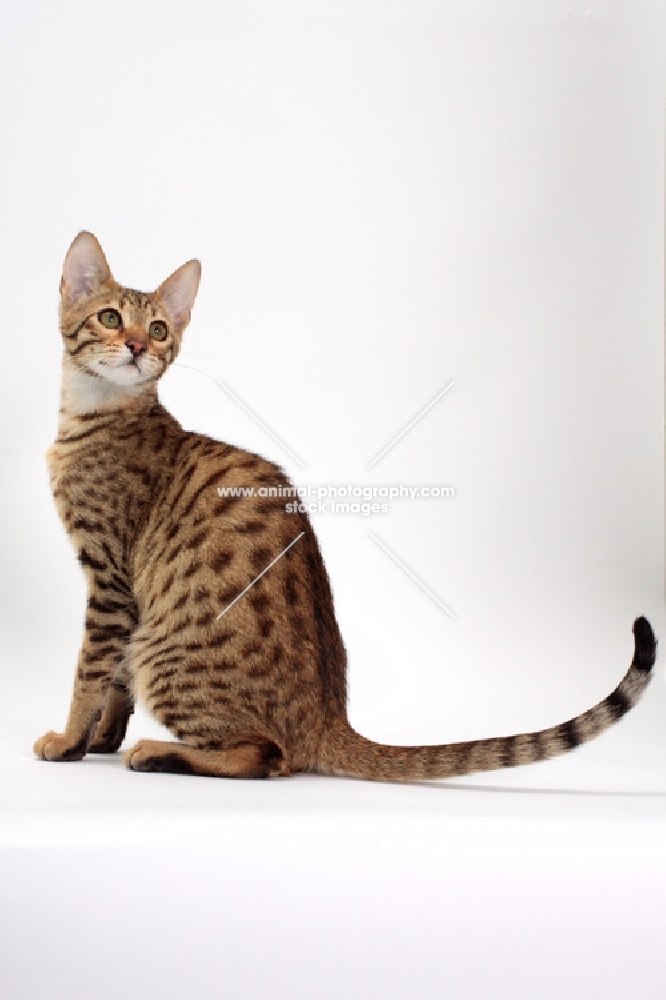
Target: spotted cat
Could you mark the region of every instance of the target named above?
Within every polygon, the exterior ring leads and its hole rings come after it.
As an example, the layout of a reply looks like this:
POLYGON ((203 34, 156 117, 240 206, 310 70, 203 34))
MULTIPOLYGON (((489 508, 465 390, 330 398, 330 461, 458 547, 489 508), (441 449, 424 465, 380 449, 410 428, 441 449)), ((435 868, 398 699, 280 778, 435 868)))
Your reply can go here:
POLYGON ((655 660, 656 639, 645 617, 634 621, 635 653, 627 674, 606 700, 568 722, 538 732, 438 746, 397 747, 377 744, 354 732, 346 717, 346 654, 336 621, 328 577, 307 514, 286 513, 284 496, 257 496, 260 486, 290 487, 283 470, 256 455, 183 428, 158 401, 157 383, 179 352, 199 284, 200 264, 191 259, 148 295, 122 286, 113 279, 102 249, 92 233, 81 232, 66 253, 61 285, 60 323, 64 347, 58 435, 47 456, 55 504, 85 573, 88 593, 84 636, 75 676, 71 708, 64 733, 49 732, 35 743, 35 755, 47 761, 74 761, 89 753, 113 753, 120 748, 137 697, 174 734, 176 741, 141 740, 124 754, 129 769, 255 779, 304 772, 390 781, 443 778, 538 761, 557 756, 600 734, 634 705, 648 683, 655 660), (255 487, 255 496, 219 495, 229 487, 255 487))

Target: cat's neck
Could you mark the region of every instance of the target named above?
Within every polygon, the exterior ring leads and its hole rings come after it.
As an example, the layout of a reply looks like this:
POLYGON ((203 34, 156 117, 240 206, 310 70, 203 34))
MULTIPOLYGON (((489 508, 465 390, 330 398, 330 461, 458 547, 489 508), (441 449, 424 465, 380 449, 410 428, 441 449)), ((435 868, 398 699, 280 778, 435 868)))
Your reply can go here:
POLYGON ((117 412, 138 411, 153 406, 157 401, 157 392, 155 383, 141 383, 134 385, 119 385, 103 378, 87 374, 76 367, 66 355, 63 359, 62 370, 60 410, 61 420, 95 412, 117 412))

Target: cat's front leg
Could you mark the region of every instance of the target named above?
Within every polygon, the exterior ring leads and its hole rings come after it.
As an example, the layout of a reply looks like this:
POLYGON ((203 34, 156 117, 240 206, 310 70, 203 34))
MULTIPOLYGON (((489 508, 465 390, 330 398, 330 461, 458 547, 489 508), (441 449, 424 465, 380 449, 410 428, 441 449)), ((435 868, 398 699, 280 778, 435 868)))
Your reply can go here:
MULTIPOLYGON (((34 744, 34 754, 41 759, 55 761, 81 760, 93 742, 97 743, 98 725, 103 718, 111 724, 110 714, 123 702, 121 716, 116 721, 112 743, 119 736, 120 746, 131 710, 127 699, 117 699, 112 687, 125 653, 125 648, 135 626, 137 618, 135 606, 129 600, 109 597, 108 592, 101 597, 94 594, 89 598, 84 638, 78 661, 70 710, 64 733, 48 732, 34 744), (113 701, 107 711, 111 693, 113 701)), ((100 747, 94 746, 95 751, 100 752, 100 747)))

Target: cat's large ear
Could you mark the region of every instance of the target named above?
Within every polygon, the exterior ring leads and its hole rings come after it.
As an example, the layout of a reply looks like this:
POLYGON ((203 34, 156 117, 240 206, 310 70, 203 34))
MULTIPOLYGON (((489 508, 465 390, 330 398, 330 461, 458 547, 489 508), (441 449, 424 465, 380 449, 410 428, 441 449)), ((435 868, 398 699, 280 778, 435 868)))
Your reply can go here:
POLYGON ((60 288, 61 296, 71 305, 97 291, 101 285, 112 279, 111 271, 99 243, 93 234, 83 230, 75 238, 69 249, 64 262, 60 288))
POLYGON ((193 259, 184 264, 162 283, 155 293, 162 302, 175 326, 177 332, 181 332, 187 326, 198 289, 201 276, 201 266, 199 260, 193 259))

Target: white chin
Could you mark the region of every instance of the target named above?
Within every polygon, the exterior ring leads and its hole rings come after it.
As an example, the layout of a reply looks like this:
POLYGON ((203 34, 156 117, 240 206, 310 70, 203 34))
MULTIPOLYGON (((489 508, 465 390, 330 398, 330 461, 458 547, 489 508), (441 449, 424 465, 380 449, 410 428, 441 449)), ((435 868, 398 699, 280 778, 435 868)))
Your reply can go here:
POLYGON ((124 364, 114 367, 106 366, 97 369, 97 374, 107 380, 119 385, 134 385, 143 381, 148 377, 147 373, 142 373, 136 365, 132 364, 124 364))

